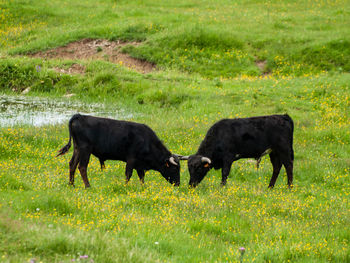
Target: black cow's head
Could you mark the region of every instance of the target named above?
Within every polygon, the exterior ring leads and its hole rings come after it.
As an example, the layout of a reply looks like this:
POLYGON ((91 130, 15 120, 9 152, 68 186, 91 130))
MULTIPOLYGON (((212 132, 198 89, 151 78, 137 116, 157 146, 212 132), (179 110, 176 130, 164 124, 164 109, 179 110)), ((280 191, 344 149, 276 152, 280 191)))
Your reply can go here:
POLYGON ((165 160, 163 164, 163 169, 160 169, 164 172, 161 172, 162 175, 167 181, 176 186, 179 186, 180 184, 180 164, 179 159, 176 155, 172 155, 172 156, 165 160))
POLYGON ((199 155, 192 155, 187 158, 188 160, 188 167, 190 175, 190 179, 189 184, 191 187, 195 187, 200 183, 211 168, 211 160, 207 157, 206 157, 199 155))

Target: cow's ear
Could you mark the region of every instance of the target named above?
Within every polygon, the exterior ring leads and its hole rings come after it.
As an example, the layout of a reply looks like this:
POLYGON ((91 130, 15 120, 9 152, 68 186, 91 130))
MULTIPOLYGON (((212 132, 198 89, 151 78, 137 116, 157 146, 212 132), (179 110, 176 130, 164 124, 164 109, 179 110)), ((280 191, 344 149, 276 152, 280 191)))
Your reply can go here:
POLYGON ((169 164, 167 160, 165 163, 166 167, 170 168, 169 167, 169 164))
POLYGON ((209 163, 205 163, 204 166, 205 168, 209 168, 210 164, 209 166, 209 163))

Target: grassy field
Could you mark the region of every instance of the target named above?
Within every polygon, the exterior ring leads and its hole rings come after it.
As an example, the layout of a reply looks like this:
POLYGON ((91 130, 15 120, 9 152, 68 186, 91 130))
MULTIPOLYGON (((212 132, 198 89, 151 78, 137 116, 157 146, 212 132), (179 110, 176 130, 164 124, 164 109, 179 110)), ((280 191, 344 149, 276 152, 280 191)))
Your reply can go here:
POLYGON ((248 159, 234 162, 226 187, 220 187, 221 172, 212 170, 196 189, 188 189, 189 175, 186 162, 181 163, 181 185, 177 189, 171 186, 155 171, 147 171, 143 187, 135 174, 128 185, 124 184, 124 162, 106 161, 106 170, 100 171, 99 161, 92 156, 88 171, 91 189, 85 190, 78 171, 75 188, 68 187, 68 165, 72 152, 60 158, 55 158, 57 151, 69 141, 67 123, 57 125, 0 127, 0 262, 295 262, 350 262, 350 174, 350 1, 210 1, 206 0, 168 1, 147 0, 129 1, 98 0, 68 1, 0 0, 0 95, 19 95, 27 89, 27 95, 85 103, 99 103, 110 110, 122 109, 133 114, 130 120, 148 124, 172 152, 185 155, 195 153, 208 128, 219 119, 288 113, 294 120, 295 179, 293 190, 288 190, 286 174, 283 169, 273 190, 266 189, 273 171, 269 159, 264 157, 258 171, 248 159), (121 52, 156 65, 156 70, 145 74, 102 60, 73 60, 32 58, 29 54, 54 48, 85 38, 138 43, 124 46, 121 52), (83 65, 85 74, 64 74, 57 72, 57 68, 66 69, 75 64, 83 65), (67 94, 76 94, 69 98, 61 98, 67 94), (241 256, 240 247, 246 248, 241 256))

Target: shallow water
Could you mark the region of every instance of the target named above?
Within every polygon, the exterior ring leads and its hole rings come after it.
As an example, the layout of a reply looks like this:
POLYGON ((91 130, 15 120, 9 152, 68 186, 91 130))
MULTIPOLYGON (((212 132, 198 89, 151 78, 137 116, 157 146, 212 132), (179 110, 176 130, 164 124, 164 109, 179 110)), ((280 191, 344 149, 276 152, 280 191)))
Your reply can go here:
POLYGON ((53 125, 68 122, 71 116, 77 113, 87 114, 96 116, 107 117, 117 119, 127 119, 132 117, 132 115, 119 108, 111 110, 111 109, 102 104, 87 104, 69 101, 69 99, 57 99, 57 100, 34 97, 18 96, 12 96, 0 95, 0 127, 8 127, 18 125, 30 125, 34 126, 53 125))

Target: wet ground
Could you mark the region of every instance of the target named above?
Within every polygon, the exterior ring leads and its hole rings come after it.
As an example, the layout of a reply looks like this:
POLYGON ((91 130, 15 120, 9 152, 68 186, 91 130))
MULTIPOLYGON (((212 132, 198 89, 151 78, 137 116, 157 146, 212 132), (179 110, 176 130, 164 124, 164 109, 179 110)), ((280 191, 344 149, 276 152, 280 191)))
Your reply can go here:
POLYGON ((19 125, 30 125, 34 126, 53 125, 68 122, 71 116, 77 113, 87 114, 96 116, 107 117, 117 119, 127 119, 132 117, 132 114, 126 112, 122 109, 113 109, 113 111, 102 104, 85 104, 74 101, 61 99, 55 100, 35 97, 17 96, 12 96, 0 95, 0 127, 7 127, 19 125))

